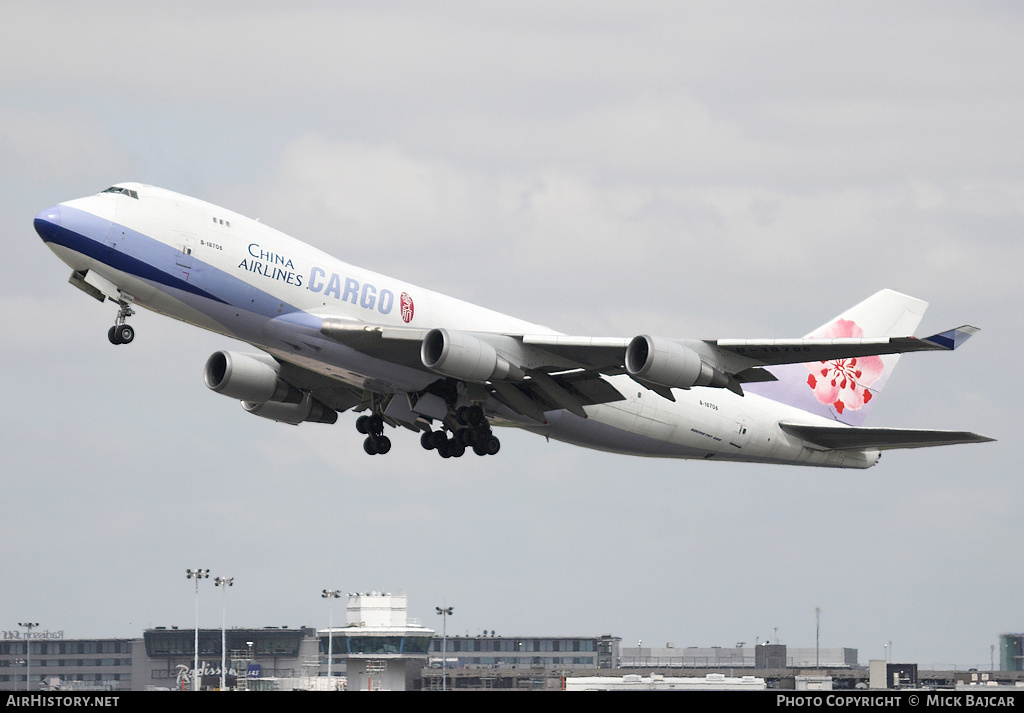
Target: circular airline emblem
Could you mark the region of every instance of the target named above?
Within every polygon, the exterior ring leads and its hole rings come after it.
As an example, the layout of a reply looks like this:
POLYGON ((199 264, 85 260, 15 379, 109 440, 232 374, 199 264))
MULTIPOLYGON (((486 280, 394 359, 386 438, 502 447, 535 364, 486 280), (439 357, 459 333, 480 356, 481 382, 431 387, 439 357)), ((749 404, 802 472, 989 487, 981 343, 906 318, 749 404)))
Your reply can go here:
POLYGON ((407 292, 403 292, 400 297, 400 301, 401 317, 404 323, 408 323, 413 319, 414 313, 414 304, 412 299, 407 292))

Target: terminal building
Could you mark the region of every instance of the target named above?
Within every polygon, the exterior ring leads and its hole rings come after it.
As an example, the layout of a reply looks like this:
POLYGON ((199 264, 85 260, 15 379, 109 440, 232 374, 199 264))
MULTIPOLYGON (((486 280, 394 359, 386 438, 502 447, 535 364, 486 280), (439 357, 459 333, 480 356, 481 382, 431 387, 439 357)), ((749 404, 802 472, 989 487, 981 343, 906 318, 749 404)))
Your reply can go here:
POLYGON ((30 640, 20 631, 5 631, 0 642, 0 690, 106 691, 218 689, 223 685, 230 690, 336 690, 341 691, 473 689, 587 690, 598 688, 691 690, 695 688, 754 687, 793 689, 990 686, 1024 684, 1024 634, 1004 634, 999 639, 1001 671, 919 671, 917 665, 871 661, 869 667, 859 663, 856 648, 792 648, 779 644, 726 647, 621 647, 621 638, 610 634, 591 636, 496 636, 493 631, 474 636, 443 636, 407 616, 406 596, 372 592, 349 594, 345 625, 319 629, 304 627, 227 628, 223 652, 221 629, 200 629, 197 670, 194 628, 158 627, 144 631, 140 639, 63 639, 63 632, 34 632, 30 640))
POLYGON ((724 667, 747 668, 801 668, 822 667, 831 668, 856 667, 858 663, 858 650, 851 648, 801 648, 770 644, 757 646, 715 647, 693 647, 677 648, 669 644, 662 648, 652 647, 622 647, 620 665, 625 668, 713 668, 724 667))

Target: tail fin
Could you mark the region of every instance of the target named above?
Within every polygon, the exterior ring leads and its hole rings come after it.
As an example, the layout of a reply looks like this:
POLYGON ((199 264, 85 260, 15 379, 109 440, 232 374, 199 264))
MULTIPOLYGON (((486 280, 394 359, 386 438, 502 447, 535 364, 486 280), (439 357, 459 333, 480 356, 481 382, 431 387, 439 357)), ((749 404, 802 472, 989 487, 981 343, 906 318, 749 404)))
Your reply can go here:
MULTIPOLYGON (((852 426, 860 426, 898 361, 899 354, 775 366, 768 369, 778 380, 774 382, 764 382, 745 385, 746 390, 852 426)), ((810 333, 807 338, 880 337, 911 336, 924 315, 928 303, 891 290, 882 290, 810 333)))

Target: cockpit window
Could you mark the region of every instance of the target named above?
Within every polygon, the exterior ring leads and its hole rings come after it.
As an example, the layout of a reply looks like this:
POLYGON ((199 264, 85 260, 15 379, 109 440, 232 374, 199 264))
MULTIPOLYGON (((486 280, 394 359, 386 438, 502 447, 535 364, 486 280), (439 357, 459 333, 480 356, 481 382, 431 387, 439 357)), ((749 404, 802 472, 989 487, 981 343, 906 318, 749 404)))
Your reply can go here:
POLYGON ((118 186, 113 186, 101 192, 106 193, 111 193, 122 194, 135 199, 138 199, 138 195, 137 191, 118 186))

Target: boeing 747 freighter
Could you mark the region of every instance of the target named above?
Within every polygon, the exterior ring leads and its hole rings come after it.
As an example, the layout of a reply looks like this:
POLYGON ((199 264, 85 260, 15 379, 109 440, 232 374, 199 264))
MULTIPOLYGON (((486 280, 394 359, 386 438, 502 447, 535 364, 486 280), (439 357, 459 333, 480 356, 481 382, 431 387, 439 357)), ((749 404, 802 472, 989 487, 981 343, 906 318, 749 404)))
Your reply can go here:
POLYGON ((863 427, 862 422, 903 352, 953 350, 978 330, 967 325, 922 339, 912 337, 927 303, 887 289, 877 293, 805 336, 797 339, 684 339, 644 335, 629 338, 570 336, 345 263, 263 224, 206 202, 140 183, 120 183, 96 195, 62 203, 38 213, 34 227, 47 246, 72 269, 70 283, 101 302, 110 299, 119 309, 107 338, 113 345, 131 344, 136 334, 128 319, 142 307, 251 344, 255 352, 218 351, 206 361, 204 376, 210 390, 238 400, 249 414, 286 423, 336 423, 339 413, 353 409, 366 454, 385 454, 392 448, 388 432, 399 427, 419 433, 421 445, 445 458, 496 454, 501 446, 491 426, 514 426, 571 444, 638 456, 862 468, 873 466, 886 449, 982 442, 992 439, 970 432, 863 427))

